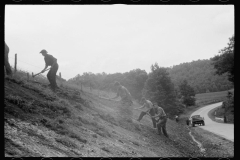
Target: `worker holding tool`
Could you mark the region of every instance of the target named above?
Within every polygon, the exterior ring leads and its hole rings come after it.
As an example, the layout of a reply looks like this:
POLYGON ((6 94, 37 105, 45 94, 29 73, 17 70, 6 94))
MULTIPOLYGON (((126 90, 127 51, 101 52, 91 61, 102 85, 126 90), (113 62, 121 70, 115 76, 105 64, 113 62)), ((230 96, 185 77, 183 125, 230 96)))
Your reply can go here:
POLYGON ((120 97, 121 97, 121 101, 123 105, 126 105, 131 106, 133 104, 132 99, 130 92, 125 88, 127 87, 122 86, 117 80, 114 84, 115 87, 117 87, 117 95, 114 97, 110 99, 114 99, 120 97))
POLYGON ((167 133, 166 128, 167 116, 162 107, 159 107, 157 103, 155 101, 153 104, 153 109, 156 115, 151 117, 154 118, 159 118, 156 120, 158 132, 159 135, 163 134, 162 133, 163 131, 163 133, 167 138, 169 137, 167 133))
POLYGON ((114 84, 115 87, 117 87, 117 95, 109 100, 114 100, 116 98, 121 97, 120 103, 121 101, 121 106, 118 108, 119 114, 120 115, 125 119, 131 121, 132 119, 133 114, 131 106, 133 105, 132 98, 130 92, 123 86, 118 82, 116 81, 114 84))
MULTIPOLYGON (((153 106, 152 102, 143 97, 141 100, 141 101, 143 104, 144 105, 139 108, 135 108, 133 109, 138 109, 142 111, 139 116, 138 120, 136 120, 140 122, 140 121, 143 117, 144 116, 147 114, 151 117, 155 115, 154 113, 153 106), (145 108, 145 110, 141 110, 144 108, 145 108)), ((152 118, 153 128, 156 128, 156 122, 155 118, 152 118)))
POLYGON ((12 71, 9 63, 8 56, 9 52, 9 48, 5 42, 5 51, 4 64, 6 70, 6 74, 10 76, 12 76, 12 71))
POLYGON ((56 75, 59 65, 58 67, 57 59, 52 56, 52 55, 46 53, 48 53, 44 48, 40 53, 44 56, 45 64, 45 68, 40 72, 43 73, 48 70, 47 67, 50 66, 51 66, 50 70, 47 75, 47 77, 50 83, 50 87, 54 90, 57 88, 58 88, 56 81, 56 75))

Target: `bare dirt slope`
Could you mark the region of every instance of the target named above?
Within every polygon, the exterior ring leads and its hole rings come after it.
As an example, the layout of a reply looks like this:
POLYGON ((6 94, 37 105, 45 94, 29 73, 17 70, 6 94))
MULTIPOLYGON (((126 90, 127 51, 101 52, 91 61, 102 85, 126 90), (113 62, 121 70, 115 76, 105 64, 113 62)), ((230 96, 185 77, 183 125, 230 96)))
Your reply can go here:
MULTIPOLYGON (((80 91, 76 89, 72 89, 66 86, 61 88, 57 93, 53 93, 46 84, 30 82, 20 81, 8 78, 5 81, 4 115, 5 149, 5 156, 8 157, 37 157, 41 156, 46 157, 136 157, 195 157, 212 156, 217 157, 222 155, 214 155, 211 153, 219 153, 209 150, 205 153, 200 152, 197 145, 188 134, 189 130, 185 125, 177 123, 168 119, 167 128, 170 138, 167 138, 162 135, 158 135, 156 130, 152 128, 151 120, 147 116, 142 119, 142 123, 139 123, 134 120, 138 117, 140 111, 133 111, 133 120, 128 120, 119 115, 118 112, 121 105, 116 102, 104 100, 92 94, 80 91)), ((234 156, 230 153, 226 153, 225 157, 234 156)), ((139 106, 135 102, 134 107, 139 106)))

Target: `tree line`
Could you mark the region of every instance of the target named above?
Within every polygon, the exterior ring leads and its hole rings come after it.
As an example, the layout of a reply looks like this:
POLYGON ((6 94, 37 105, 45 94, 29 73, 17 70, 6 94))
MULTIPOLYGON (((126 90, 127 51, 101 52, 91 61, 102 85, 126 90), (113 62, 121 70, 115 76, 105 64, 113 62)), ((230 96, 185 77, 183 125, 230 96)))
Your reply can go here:
POLYGON ((139 101, 143 96, 152 101, 156 101, 161 106, 170 114, 176 114, 181 113, 184 107, 194 105, 195 103, 195 94, 197 93, 214 92, 228 90, 234 88, 234 74, 233 70, 234 66, 233 58, 234 50, 234 38, 230 38, 230 42, 227 47, 221 50, 219 55, 209 59, 193 61, 188 63, 184 63, 170 67, 161 67, 156 63, 152 65, 150 73, 148 73, 144 70, 136 69, 123 73, 113 73, 115 74, 100 73, 94 74, 90 72, 86 72, 81 75, 79 74, 73 78, 69 79, 68 82, 90 87, 96 89, 110 91, 114 91, 113 83, 118 80, 123 85, 128 88, 133 98, 139 101))

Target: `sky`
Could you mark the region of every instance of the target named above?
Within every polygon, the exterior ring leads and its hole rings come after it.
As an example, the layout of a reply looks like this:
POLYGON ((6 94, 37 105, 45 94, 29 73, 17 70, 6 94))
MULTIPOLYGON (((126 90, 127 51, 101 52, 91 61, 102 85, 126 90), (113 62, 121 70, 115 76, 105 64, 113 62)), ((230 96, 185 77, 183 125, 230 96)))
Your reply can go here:
POLYGON ((39 52, 43 49, 45 49, 58 60, 59 68, 57 75, 60 71, 62 77, 67 80, 85 72, 100 73, 104 72, 108 74, 115 73, 122 73, 139 68, 149 73, 151 64, 157 63, 161 67, 169 67, 182 63, 211 58, 219 54, 220 50, 227 46, 229 39, 234 33, 234 5, 124 5, 119 4, 115 5, 5 5, 5 41, 10 48, 9 59, 10 65, 14 66, 14 56, 17 52, 18 67, 29 72, 37 73, 44 69, 45 64, 44 58, 39 52))

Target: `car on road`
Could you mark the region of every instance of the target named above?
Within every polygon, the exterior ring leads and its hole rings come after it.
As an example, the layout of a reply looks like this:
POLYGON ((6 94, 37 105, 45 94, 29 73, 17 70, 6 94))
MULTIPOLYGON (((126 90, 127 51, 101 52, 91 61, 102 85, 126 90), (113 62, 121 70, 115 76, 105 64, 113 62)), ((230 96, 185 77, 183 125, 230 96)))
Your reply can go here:
POLYGON ((191 119, 190 117, 192 126, 193 127, 196 125, 194 124, 198 124, 204 126, 205 124, 204 119, 205 118, 200 116, 200 115, 193 115, 192 117, 191 115, 191 119))

